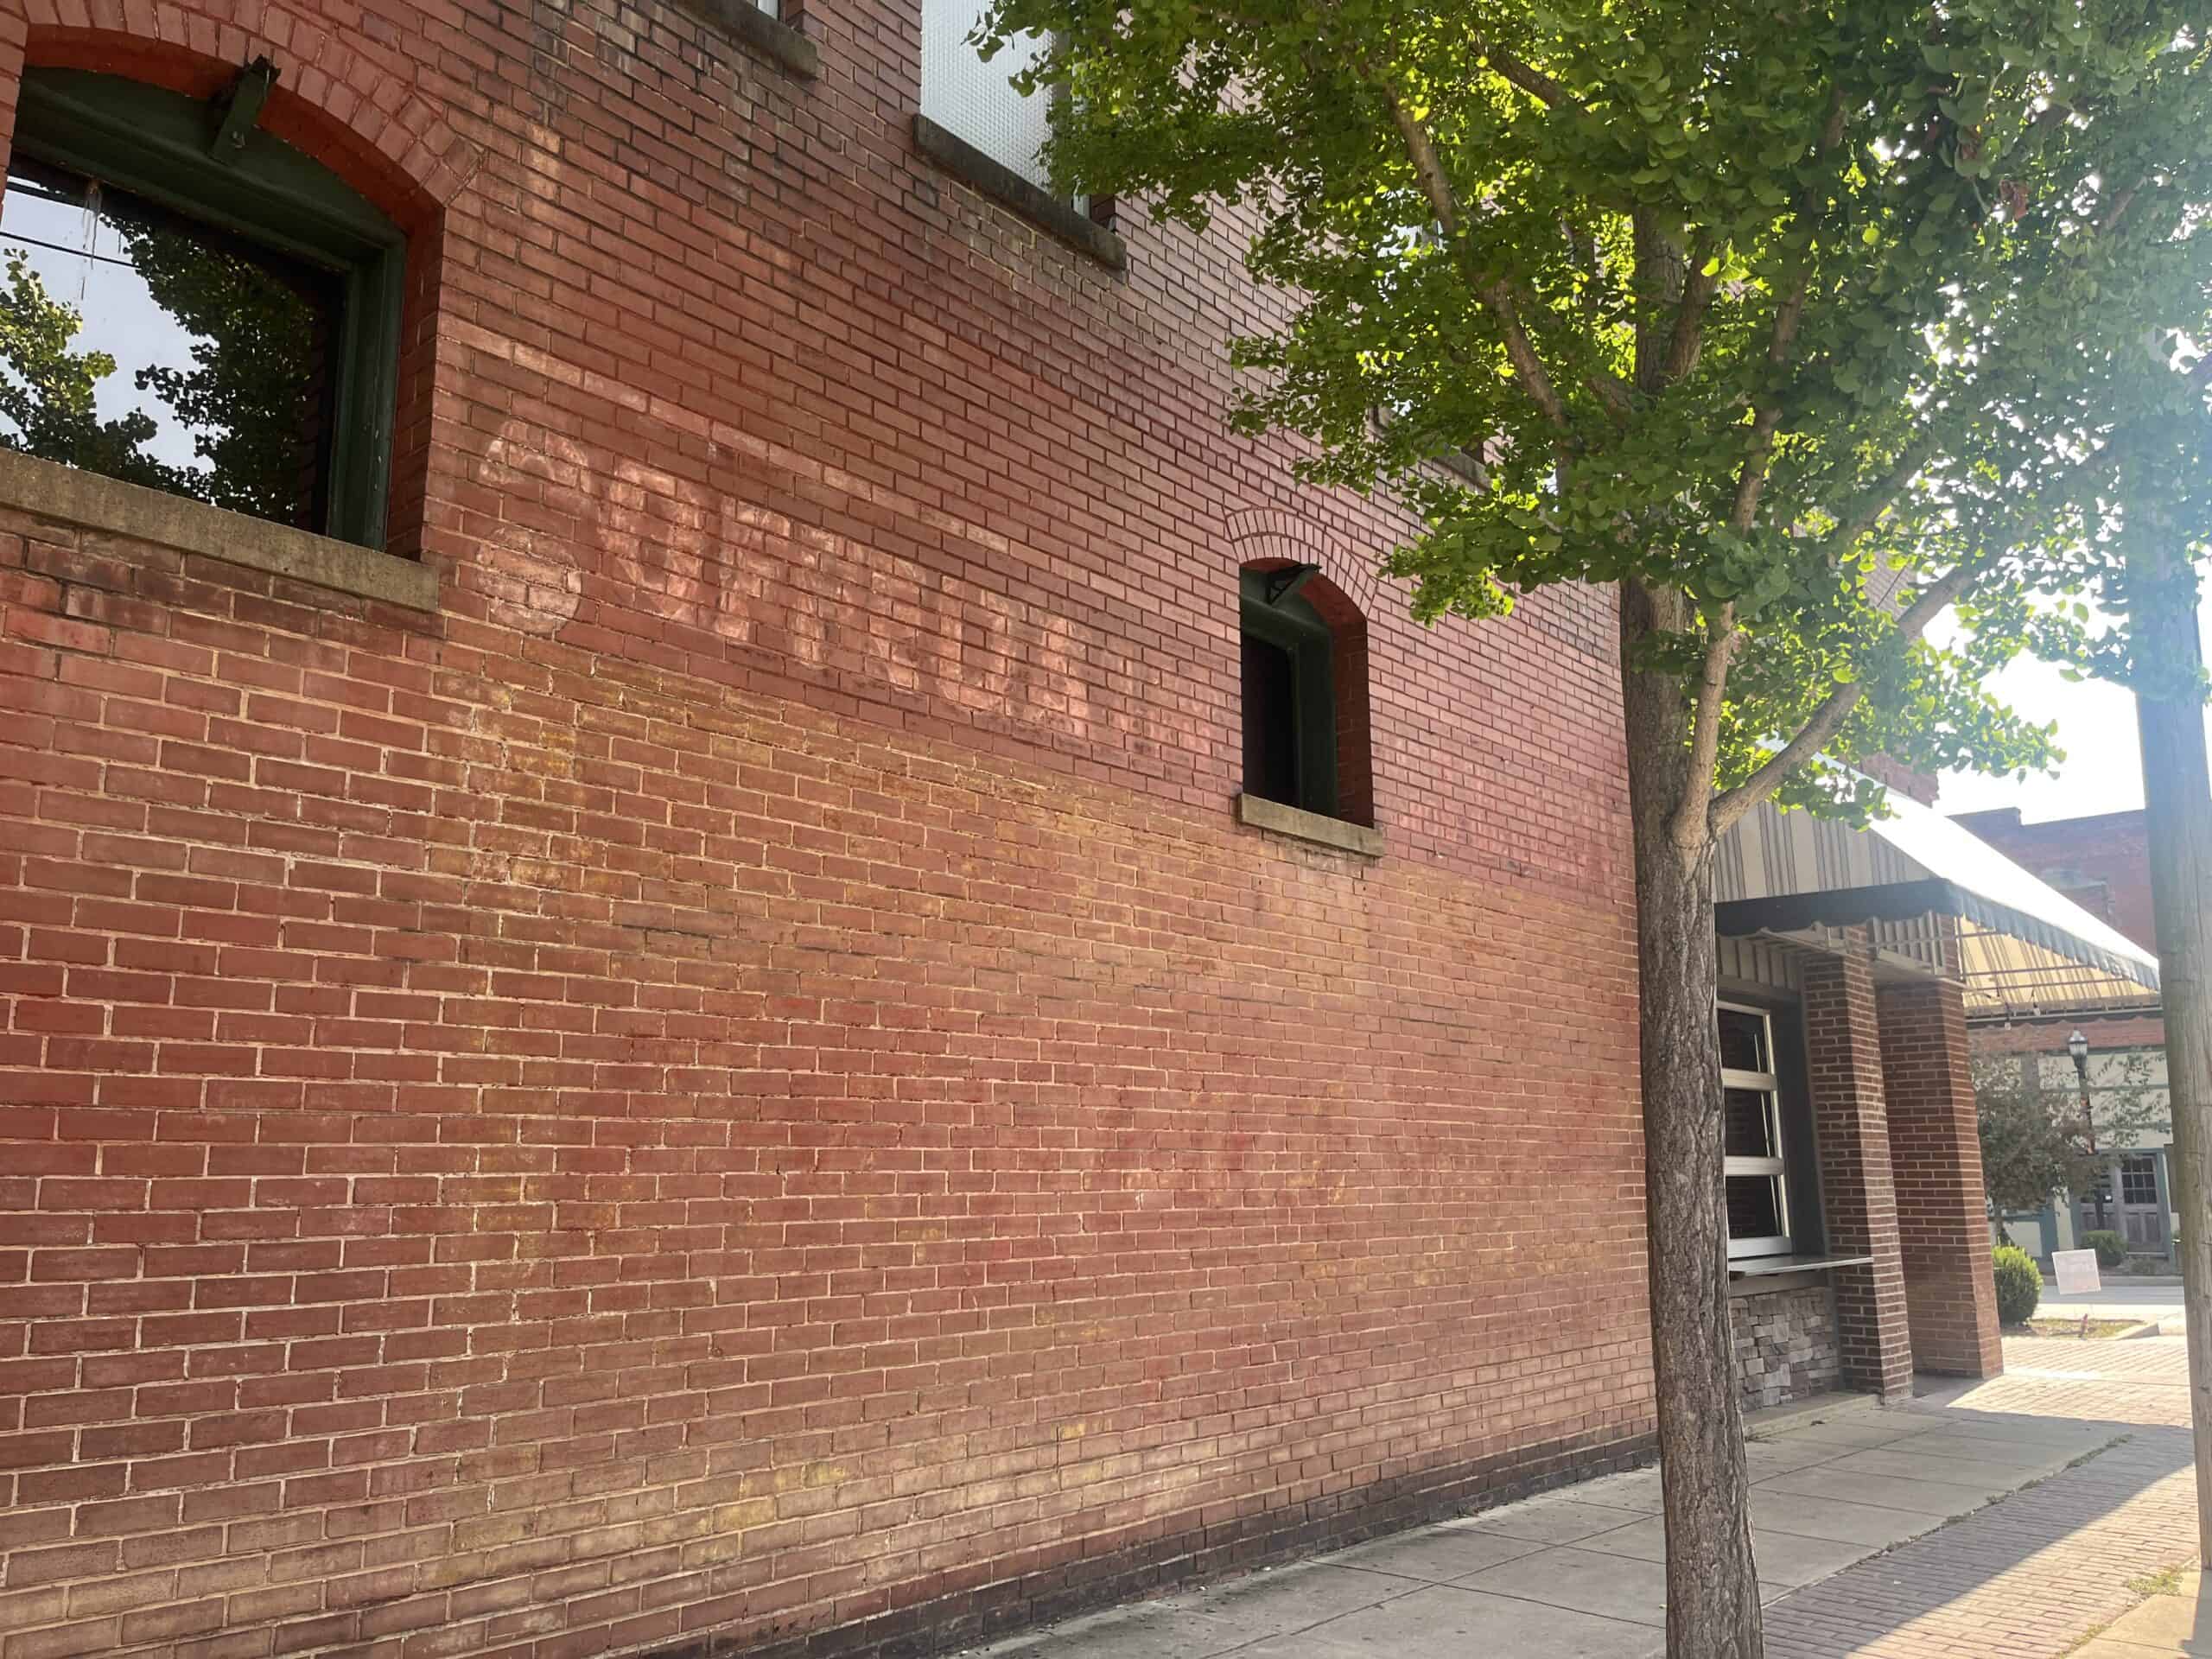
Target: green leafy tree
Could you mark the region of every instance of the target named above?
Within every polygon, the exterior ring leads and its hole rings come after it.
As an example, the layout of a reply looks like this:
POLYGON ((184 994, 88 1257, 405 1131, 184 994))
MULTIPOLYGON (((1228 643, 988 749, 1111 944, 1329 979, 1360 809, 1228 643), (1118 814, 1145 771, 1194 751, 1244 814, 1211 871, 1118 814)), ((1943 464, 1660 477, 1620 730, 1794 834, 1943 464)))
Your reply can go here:
POLYGON ((157 398, 189 432, 204 468, 165 464, 147 450, 160 429, 143 408, 103 421, 96 410, 96 385, 118 370, 111 353, 78 346, 85 320, 77 310, 54 299, 20 253, 10 257, 0 309, 0 442, 36 455, 277 521, 312 527, 327 310, 310 291, 311 277, 281 275, 275 264, 110 197, 100 207, 154 301, 191 337, 189 369, 158 365, 137 371, 134 382, 143 397, 157 398))
POLYGON ((1976 1061, 1974 1071, 1980 1143, 1989 1205, 1998 1214, 2037 1211, 2056 1194, 2088 1192, 2105 1179, 2113 1148, 2134 1146, 2169 1133, 2170 1116, 2163 1091, 2152 1086, 2147 1061, 2140 1053, 2126 1056, 2123 1084, 2095 1091, 2094 1123, 2082 1114, 2078 1096, 2042 1090, 2017 1059, 1976 1061))
POLYGON ((117 372, 115 359, 106 353, 76 348, 84 320, 77 310, 53 298, 19 252, 8 258, 5 289, 0 296, 0 446, 159 489, 189 491, 185 470, 168 467, 144 451, 158 429, 151 418, 135 410, 114 420, 102 420, 95 405, 98 383, 117 372))
POLYGON ((1608 583, 1618 594, 1637 882, 1654 1360, 1664 1476, 1670 1653, 1751 1659, 1762 1643, 1726 1307, 1712 868, 1719 837, 1763 801, 1859 819, 1880 809, 1879 764, 2008 770, 2048 760, 2049 734, 1999 708, 1982 685, 2027 639, 2064 636, 2074 613, 2033 601, 2074 589, 2096 561, 2099 506, 2117 487, 2102 402, 2155 371, 2139 321, 2204 307, 2210 99, 2196 0, 1955 1, 1817 0, 1764 8, 1697 0, 997 0, 982 44, 1027 30, 1051 42, 1021 82, 1062 89, 1046 159, 1059 186, 1134 201, 1193 228, 1234 207, 1253 276, 1287 296, 1289 321, 1231 348, 1246 377, 1236 425, 1309 439, 1308 480, 1395 493, 1421 526, 1390 558, 1420 616, 1495 617, 1523 592, 1556 583, 1608 583), (1931 645, 1929 623, 1955 608, 1956 643, 1931 645))
POLYGON ((210 467, 197 476, 194 493, 219 505, 264 518, 302 524, 311 499, 324 351, 324 310, 299 285, 277 275, 270 264, 156 219, 138 220, 113 214, 136 268, 156 301, 192 335, 193 368, 152 367, 137 372, 137 385, 158 396, 194 433, 195 452, 210 467))

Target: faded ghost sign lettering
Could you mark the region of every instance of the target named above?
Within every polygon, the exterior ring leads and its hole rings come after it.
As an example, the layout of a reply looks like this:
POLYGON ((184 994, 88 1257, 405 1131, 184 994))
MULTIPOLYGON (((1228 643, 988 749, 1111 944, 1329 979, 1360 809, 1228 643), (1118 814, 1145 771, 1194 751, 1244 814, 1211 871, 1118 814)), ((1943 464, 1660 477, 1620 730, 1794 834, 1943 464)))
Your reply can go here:
MULTIPOLYGON (((972 713, 1075 735, 1097 735, 1090 681, 1115 649, 1109 635, 971 580, 802 524, 721 487, 514 420, 501 429, 479 467, 479 480, 497 499, 501 518, 481 538, 481 575, 494 622, 528 633, 555 636, 593 601, 616 627, 624 611, 655 619, 671 639, 699 649, 711 640, 779 656, 817 671, 858 674, 909 695, 938 698, 972 713)), ((919 506, 908 506, 918 529, 934 538, 970 533, 988 547, 998 539, 919 506)), ((875 511, 906 505, 853 480, 875 511)))

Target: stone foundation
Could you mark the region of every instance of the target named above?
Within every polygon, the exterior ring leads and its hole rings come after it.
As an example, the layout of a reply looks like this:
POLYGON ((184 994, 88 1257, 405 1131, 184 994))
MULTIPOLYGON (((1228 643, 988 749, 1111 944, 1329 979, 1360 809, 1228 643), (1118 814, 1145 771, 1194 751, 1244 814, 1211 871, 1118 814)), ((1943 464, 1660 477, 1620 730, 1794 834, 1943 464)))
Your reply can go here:
POLYGON ((1731 1305, 1741 1399, 1745 1410, 1777 1405, 1834 1389, 1838 1384, 1840 1366, 1832 1294, 1826 1285, 1808 1286, 1739 1296, 1731 1305))

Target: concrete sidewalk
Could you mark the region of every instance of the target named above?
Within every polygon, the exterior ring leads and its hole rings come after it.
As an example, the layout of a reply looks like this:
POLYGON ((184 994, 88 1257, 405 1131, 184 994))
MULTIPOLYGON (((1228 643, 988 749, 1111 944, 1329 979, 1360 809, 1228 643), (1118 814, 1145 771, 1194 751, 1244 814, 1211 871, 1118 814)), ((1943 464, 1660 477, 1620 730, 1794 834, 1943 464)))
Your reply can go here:
POLYGON ((2107 1628, 2105 1633, 2075 1651, 2075 1659, 2168 1659, 2171 1656, 2212 1656, 2212 1604, 2202 1598, 2202 1573, 2194 1572, 2180 1575, 2171 1593, 2157 1593, 2107 1628))
MULTIPOLYGON (((984 1650, 996 1659, 1322 1659, 1484 1650, 1521 1659, 1643 1659, 1664 1650, 1663 1547, 1658 1472, 1652 1469, 1586 1484, 1556 1494, 1375 1541, 1334 1554, 1166 1599, 1116 1609, 984 1650)), ((1764 1598, 1773 1602, 2091 1456, 2125 1434, 2123 1424, 1989 1413, 1964 1407, 1878 1408, 1854 1401, 1828 1411, 1756 1426, 1751 1447, 1754 1543, 1764 1598)))

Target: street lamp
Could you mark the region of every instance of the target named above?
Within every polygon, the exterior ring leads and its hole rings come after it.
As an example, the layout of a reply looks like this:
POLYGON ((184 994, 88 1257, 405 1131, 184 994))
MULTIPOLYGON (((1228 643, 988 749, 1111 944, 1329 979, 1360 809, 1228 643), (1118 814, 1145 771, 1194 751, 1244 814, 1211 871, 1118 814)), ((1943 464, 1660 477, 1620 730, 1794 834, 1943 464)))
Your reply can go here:
MULTIPOLYGON (((2067 1049, 2076 1071, 2085 1126, 2088 1152, 2094 1157, 2097 1149, 2088 1070, 2089 1045, 2083 1033, 2076 1027, 2068 1039, 2067 1049)), ((2106 1173, 2101 1167, 2094 1172, 2093 1198, 2097 1231, 2106 1230, 2106 1173)))

